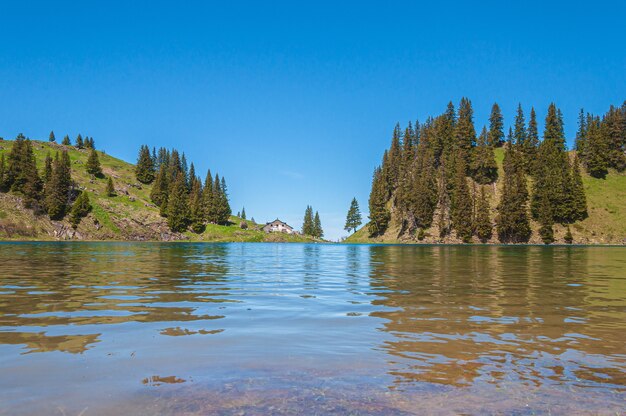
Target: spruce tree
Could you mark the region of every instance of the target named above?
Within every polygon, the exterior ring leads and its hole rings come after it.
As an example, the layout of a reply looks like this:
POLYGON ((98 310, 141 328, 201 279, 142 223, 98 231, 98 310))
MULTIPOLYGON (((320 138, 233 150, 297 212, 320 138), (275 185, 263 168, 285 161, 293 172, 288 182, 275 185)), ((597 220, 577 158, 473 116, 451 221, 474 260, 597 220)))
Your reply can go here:
POLYGON ((471 101, 463 96, 460 103, 455 132, 455 143, 459 153, 459 156, 464 160, 466 169, 468 169, 471 164, 472 149, 476 144, 476 134, 473 122, 473 111, 471 101))
POLYGON ((412 218, 414 226, 422 230, 428 228, 432 225, 434 213, 437 205, 437 186, 435 162, 433 153, 429 146, 428 140, 424 140, 419 144, 417 158, 415 162, 415 168, 412 173, 412 186, 409 195, 409 218, 412 218))
POLYGON ((71 144, 70 139, 68 135, 65 135, 62 141, 62 145, 66 146, 70 146, 71 144))
POLYGON ((312 208, 311 206, 307 206, 305 210, 302 229, 302 234, 307 235, 313 235, 314 231, 313 213, 312 208))
POLYGON ((69 155, 66 149, 62 151, 60 158, 57 152, 53 163, 51 176, 46 185, 45 200, 45 204, 49 217, 54 220, 59 220, 63 218, 67 211, 70 198, 71 184, 71 167, 69 155))
POLYGON ((604 138, 603 129, 599 119, 595 117, 590 117, 588 120, 585 144, 584 147, 584 161, 586 169, 589 175, 595 178, 604 179, 608 173, 608 162, 607 160, 608 146, 604 138))
POLYGON ((457 158, 455 183, 452 200, 451 213, 452 226, 456 231, 457 237, 465 243, 470 243, 472 236, 472 213, 473 207, 472 200, 467 182, 465 160, 461 157, 457 158))
POLYGON ((105 192, 106 196, 111 197, 117 196, 116 195, 114 184, 111 176, 108 177, 108 178, 105 192))
POLYGON ((142 145, 140 149, 136 166, 135 170, 135 174, 138 181, 145 184, 149 184, 153 182, 155 178, 155 169, 153 160, 148 145, 142 145))
POLYGON ((216 173, 216 180, 214 184, 214 191, 217 191, 217 200, 218 218, 217 220, 218 224, 222 224, 225 225, 229 223, 230 216, 232 213, 228 200, 227 189, 226 182, 223 176, 219 181, 219 177, 216 173))
POLYGON ((49 135, 49 142, 55 142, 56 140, 56 139, 55 135, 53 131, 51 131, 49 135))
POLYGON ((539 142, 538 129, 534 107, 531 107, 530 117, 527 132, 527 136, 522 147, 523 159, 526 174, 534 175, 536 170, 535 164, 536 164, 539 142))
POLYGON ((102 170, 98 155, 96 150, 91 149, 86 164, 86 172, 97 177, 102 177, 102 170))
POLYGON ((573 204, 571 197, 571 175, 568 156, 565 150, 565 140, 561 112, 552 103, 548 110, 544 132, 544 139, 539 147, 536 176, 533 186, 533 195, 531 207, 534 218, 539 219, 539 208, 540 200, 545 198, 550 206, 553 217, 552 222, 568 223, 572 221, 573 204))
POLYGON ((161 164, 157 175, 151 191, 150 198, 154 204, 161 208, 161 215, 167 215, 167 210, 169 191, 169 176, 167 170, 167 164, 161 164))
POLYGON ((581 221, 588 217, 587 204, 586 197, 581 175, 579 159, 576 154, 572 166, 572 175, 571 173, 572 182, 571 191, 573 203, 573 210, 572 221, 581 221))
POLYGON ((92 210, 92 206, 89 199, 87 192, 83 190, 77 198, 72 206, 70 213, 70 222, 73 228, 76 229, 80 223, 81 219, 88 215, 88 213, 92 210))
POLYGON ((344 228, 346 231, 351 232, 349 231, 355 232, 362 223, 362 218, 358 202, 354 197, 349 208, 347 215, 346 222, 344 228))
POLYGON ((246 214, 245 207, 243 207, 241 213, 241 218, 244 220, 248 219, 246 218, 246 214))
POLYGON ((498 176, 498 169, 495 158, 494 151, 491 145, 488 144, 488 134, 486 128, 484 127, 479 137, 478 144, 473 154, 471 171, 474 179, 478 184, 489 184, 495 182, 498 176))
POLYGON ((537 200, 537 219, 540 225, 539 234, 542 240, 546 244, 551 244, 554 240, 554 230, 553 232, 554 216, 548 193, 541 193, 537 200))
POLYGON ((168 199, 167 214, 167 221, 170 228, 173 232, 183 232, 188 228, 190 216, 189 201, 186 189, 186 183, 185 178, 182 172, 178 172, 175 180, 171 188, 171 191, 168 199))
POLYGON ((316 210, 313 222, 313 230, 312 235, 317 238, 322 238, 324 233, 323 234, 323 229, 321 223, 320 216, 319 218, 319 214, 316 210))
POLYGON ((490 216, 490 208, 484 186, 481 186, 476 211, 475 225, 474 226, 476 235, 483 244, 492 237, 493 228, 490 216))
POLYGON ((198 233, 202 233, 205 229, 205 216, 204 203, 202 189, 200 181, 194 180, 193 185, 190 194, 190 216, 191 228, 193 232, 198 233))
POLYGON ((488 136, 488 144, 493 148, 497 147, 501 147, 504 143, 503 118, 500 108, 497 103, 494 103, 492 107, 491 112, 489 119, 490 125, 488 136))
POLYGON ((521 103, 518 104, 517 113, 515 119, 513 138, 514 143, 520 150, 524 148, 525 143, 527 136, 527 132, 525 123, 525 119, 521 103))
POLYGON ((28 208, 34 207, 41 196, 41 192, 43 185, 37 169, 36 162, 31 141, 20 134, 13 143, 13 147, 8 157, 8 163, 5 181, 12 191, 22 194, 24 198, 24 205, 28 208))
POLYGON ((527 242, 531 234, 530 224, 527 210, 528 194, 526 182, 526 178, 523 168, 522 160, 523 156, 519 154, 519 151, 512 141, 512 135, 510 135, 506 147, 503 165, 504 174, 502 190, 498 210, 498 214, 496 222, 498 237, 501 243, 522 243, 527 242))
POLYGON ((205 211, 205 220, 211 223, 217 222, 213 219, 217 216, 215 213, 216 212, 215 205, 213 197, 213 178, 210 169, 209 169, 206 176, 203 191, 203 195, 205 211))
POLYGON ((620 108, 612 106, 602 119, 604 138, 608 151, 607 155, 608 165, 620 172, 624 171, 626 167, 626 116, 620 108))
POLYGON ((79 149, 83 149, 84 147, 84 142, 81 134, 78 134, 76 138, 75 145, 76 148, 79 149))
POLYGON ((369 217, 370 221, 368 227, 371 236, 376 236, 384 234, 387 228, 390 218, 390 214, 386 206, 387 200, 387 192, 385 182, 381 168, 377 168, 374 173, 373 177, 372 186, 369 199, 369 217))

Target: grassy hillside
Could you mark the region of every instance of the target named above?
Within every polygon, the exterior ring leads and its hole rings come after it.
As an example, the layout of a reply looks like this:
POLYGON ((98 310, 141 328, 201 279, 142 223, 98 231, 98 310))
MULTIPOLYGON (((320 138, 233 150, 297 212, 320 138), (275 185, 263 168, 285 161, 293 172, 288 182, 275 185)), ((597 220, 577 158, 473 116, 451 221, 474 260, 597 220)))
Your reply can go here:
MULTIPOLYGON (((583 221, 575 223, 570 228, 576 244, 626 244, 626 174, 612 171, 605 179, 595 179, 583 172, 583 182, 586 192, 589 217, 583 221)), ((351 243, 420 243, 415 237, 398 236, 400 225, 392 221, 386 233, 382 236, 370 238, 366 225, 344 241, 351 243)), ((490 203, 492 210, 492 220, 495 220, 496 213, 494 209, 497 205, 500 197, 501 180, 498 180, 495 186, 491 186, 490 203)), ((420 242, 427 243, 443 242, 456 243, 461 242, 453 237, 448 237, 442 241, 437 236, 436 230, 431 229, 426 231, 426 238, 420 242)), ((495 157, 499 167, 499 179, 503 176, 502 165, 504 154, 504 149, 496 149, 495 157)), ((566 232, 566 228, 556 224, 554 228, 557 243, 562 243, 566 232)), ((537 234, 538 224, 533 221, 532 226, 533 232, 530 242, 540 244, 541 241, 537 234)), ((498 242, 495 237, 489 242, 494 243, 498 242)))
MULTIPOLYGON (((168 241, 179 240, 202 241, 280 241, 291 242, 311 240, 302 236, 279 234, 267 234, 259 230, 260 225, 248 221, 248 230, 242 230, 239 226, 242 220, 236 217, 231 217, 232 226, 222 226, 209 224, 203 234, 185 233, 171 233, 165 219, 160 216, 158 208, 151 203, 150 196, 151 186, 139 183, 135 178, 133 165, 98 151, 104 175, 113 178, 117 195, 113 197, 106 196, 105 190, 107 179, 91 177, 86 171, 85 166, 89 150, 79 150, 73 147, 47 142, 33 141, 33 148, 37 161, 38 168, 43 171, 45 157, 49 151, 53 157, 56 151, 67 149, 71 160, 72 168, 72 177, 80 188, 88 192, 93 208, 92 212, 82 221, 76 230, 72 229, 67 218, 62 221, 51 221, 47 215, 35 215, 32 210, 24 209, 20 197, 9 193, 0 193, 0 239, 20 239, 44 240, 65 239, 96 240, 163 240, 168 241)), ((13 141, 0 141, 0 154, 4 153, 6 157, 13 145, 13 141)))

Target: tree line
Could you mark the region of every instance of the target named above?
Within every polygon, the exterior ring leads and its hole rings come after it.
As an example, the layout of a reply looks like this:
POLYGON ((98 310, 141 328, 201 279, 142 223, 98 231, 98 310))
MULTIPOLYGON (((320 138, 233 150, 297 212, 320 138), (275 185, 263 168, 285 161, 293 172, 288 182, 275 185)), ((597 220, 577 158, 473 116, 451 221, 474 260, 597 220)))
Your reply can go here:
MULTIPOLYGON (((425 238, 427 230, 433 227, 442 238, 453 234, 463 242, 471 242, 474 236, 485 243, 496 234, 499 241, 505 243, 524 243, 531 238, 531 219, 540 223, 539 235, 546 244, 554 241, 553 224, 568 225, 587 218, 586 198, 581 175, 581 164, 592 174, 597 157, 593 149, 598 141, 614 152, 604 152, 604 164, 623 171, 624 165, 626 105, 620 109, 612 108, 601 120, 593 116, 586 117, 584 126, 579 129, 578 150, 571 158, 567 151, 561 111, 553 103, 549 106, 544 125, 543 140, 539 139, 538 124, 534 108, 530 110, 528 124, 521 104, 517 109, 516 118, 505 139, 503 116, 497 103, 493 105, 487 126, 476 132, 471 101, 463 97, 457 111, 451 102, 445 112, 422 123, 409 123, 403 132, 398 124, 394 129, 390 148, 385 150, 381 165, 374 170, 369 202, 370 220, 368 227, 371 236, 384 235, 393 219, 399 226, 398 236, 415 236, 420 240, 425 238), (495 147, 504 147, 503 173, 497 206, 491 207, 498 171, 494 151, 495 147), (495 215, 493 224, 491 212, 495 208, 495 215)), ((571 241, 569 228, 565 239, 571 241)))
POLYGON ((231 213, 231 208, 229 204, 226 180, 217 173, 213 177, 209 168, 204 181, 196 173, 193 162, 188 166, 185 154, 175 149, 170 150, 163 148, 150 150, 147 145, 142 145, 139 152, 135 173, 138 181, 145 184, 153 184, 150 196, 153 203, 159 207, 161 216, 166 217, 169 227, 176 232, 183 232, 190 228, 193 232, 202 233, 205 229, 206 223, 221 224, 228 224, 231 213))
POLYGON ((605 178, 611 168, 621 172, 626 169, 626 154, 624 150, 626 139, 626 102, 620 107, 611 106, 607 112, 600 117, 580 110, 576 140, 576 150, 590 175, 597 178, 605 178))

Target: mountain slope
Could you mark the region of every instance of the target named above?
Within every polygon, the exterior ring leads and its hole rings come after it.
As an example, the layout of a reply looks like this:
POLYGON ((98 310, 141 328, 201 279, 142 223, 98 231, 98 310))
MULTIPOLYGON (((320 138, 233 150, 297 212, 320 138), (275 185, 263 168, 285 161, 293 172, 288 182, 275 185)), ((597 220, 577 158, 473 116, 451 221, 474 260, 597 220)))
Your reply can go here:
MULTIPOLYGON (((72 229, 67 217, 61 221, 52 221, 46 214, 36 215, 32 210, 24 208, 20 197, 11 193, 0 193, 0 239, 18 239, 46 240, 65 239, 90 240, 132 240, 137 241, 152 240, 167 241, 180 240, 203 241, 312 241, 308 237, 296 235, 276 234, 267 234, 260 230, 258 224, 247 221, 249 229, 243 230, 239 226, 242 220, 236 217, 231 217, 231 226, 224 226, 209 224, 202 234, 171 232, 165 219, 159 215, 159 210, 150 200, 151 185, 143 185, 136 180, 133 165, 99 151, 98 154, 105 178, 94 178, 86 172, 85 165, 88 155, 88 150, 48 142, 34 141, 32 142, 39 172, 43 170, 45 157, 49 151, 53 158, 56 151, 67 149, 71 160, 72 178, 82 190, 87 190, 93 208, 90 214, 83 219, 76 230, 72 229), (107 197, 105 190, 109 175, 113 179, 117 196, 107 197)), ((13 145, 13 141, 0 141, 0 154, 4 153, 6 158, 13 145)))
MULTIPOLYGON (((575 244, 626 244, 626 173, 618 173, 612 170, 605 179, 596 179, 583 172, 583 182, 586 194, 589 217, 570 226, 571 231, 575 244)), ((392 220, 386 234, 370 239, 367 224, 344 241, 348 243, 461 243, 453 235, 442 240, 437 236, 434 227, 426 231, 424 240, 420 241, 416 237, 398 236, 401 225, 392 220)), ((499 178, 492 190, 490 199, 491 217, 495 226, 495 213, 494 208, 498 205, 502 183, 501 179, 503 175, 502 164, 504 156, 504 151, 501 147, 494 151, 499 170, 499 178)), ((566 227, 556 224, 554 228, 557 243, 564 243, 566 227)), ((530 243, 542 244, 537 232, 539 225, 533 221, 532 226, 533 232, 530 243)), ((494 236, 488 243, 498 243, 494 229, 494 236)))

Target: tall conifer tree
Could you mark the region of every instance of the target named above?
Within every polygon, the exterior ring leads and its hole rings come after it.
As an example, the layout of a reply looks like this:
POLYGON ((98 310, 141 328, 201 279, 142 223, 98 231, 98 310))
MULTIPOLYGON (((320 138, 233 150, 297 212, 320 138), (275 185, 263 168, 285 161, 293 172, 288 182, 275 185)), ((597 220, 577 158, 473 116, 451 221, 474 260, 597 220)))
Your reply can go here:
POLYGON ((175 232, 182 232, 186 230, 189 224, 190 213, 189 206, 189 200, 186 189, 186 183, 185 178, 182 172, 178 172, 170 193, 168 200, 167 213, 167 219, 170 229, 175 232))
POLYGON ((497 103, 494 103, 491 110, 490 119, 489 117, 490 126, 488 136, 488 144, 493 148, 497 147, 501 147, 504 143, 503 118, 500 108, 497 103))

